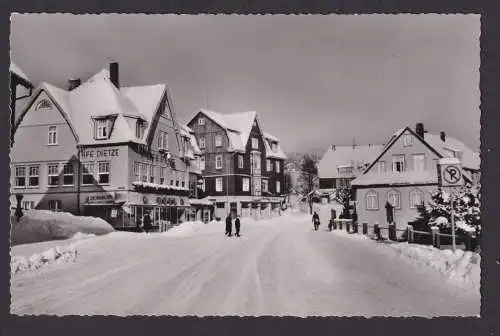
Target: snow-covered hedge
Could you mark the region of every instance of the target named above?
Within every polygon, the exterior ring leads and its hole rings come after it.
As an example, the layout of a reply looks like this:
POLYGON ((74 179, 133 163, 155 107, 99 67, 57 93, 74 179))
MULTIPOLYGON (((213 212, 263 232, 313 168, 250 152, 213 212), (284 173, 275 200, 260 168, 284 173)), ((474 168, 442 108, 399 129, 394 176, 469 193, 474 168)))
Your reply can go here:
POLYGON ((76 261, 77 255, 78 253, 75 245, 71 245, 60 247, 58 246, 45 251, 42 253, 35 253, 29 257, 23 256, 13 256, 11 260, 11 274, 14 275, 30 271, 34 271, 46 265, 57 263, 67 263, 76 261))
POLYGON ((14 218, 11 218, 11 245, 15 245, 71 238, 77 233, 86 234, 102 235, 114 231, 113 227, 103 219, 94 217, 75 216, 69 213, 57 212, 53 212, 45 210, 30 210, 25 212, 23 216, 18 223, 14 218))

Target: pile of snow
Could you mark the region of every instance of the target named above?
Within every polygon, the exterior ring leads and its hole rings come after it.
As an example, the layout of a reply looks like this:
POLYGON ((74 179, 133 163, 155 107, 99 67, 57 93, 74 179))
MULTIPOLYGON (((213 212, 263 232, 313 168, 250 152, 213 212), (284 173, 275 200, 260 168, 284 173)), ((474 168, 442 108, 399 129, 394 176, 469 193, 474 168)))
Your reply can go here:
POLYGON ((57 263, 57 264, 73 262, 76 261, 77 255, 78 253, 75 245, 70 245, 61 247, 57 246, 41 253, 35 253, 29 257, 21 256, 13 256, 11 260, 11 274, 14 275, 30 271, 35 271, 47 265, 57 263))
MULTIPOLYGON (((16 245, 46 241, 72 238, 78 233, 86 235, 102 235, 114 231, 113 227, 101 218, 80 216, 75 216, 70 213, 58 212, 54 212, 46 210, 30 210, 25 212, 19 223, 11 217, 11 245, 16 245)), ((82 236, 76 236, 77 239, 82 236)))
POLYGON ((207 224, 204 223, 200 221, 188 221, 190 222, 185 222, 180 224, 180 225, 175 226, 169 230, 162 233, 161 234, 165 236, 187 236, 198 232, 202 230, 207 224))
POLYGON ((437 249, 431 246, 402 243, 396 243, 388 245, 398 253, 415 261, 417 264, 435 269, 445 276, 449 281, 459 285, 471 286, 475 289, 480 289, 480 255, 476 253, 458 249, 454 252, 448 249, 444 250, 437 249))
MULTIPOLYGON (((398 256, 402 256, 411 259, 417 266, 426 267, 436 270, 442 274, 449 282, 460 286, 471 287, 478 291, 480 287, 480 255, 477 253, 458 249, 454 252, 449 249, 442 250, 425 245, 391 242, 386 244, 375 244, 381 248, 391 248, 398 256)), ((334 230, 333 233, 359 240, 367 240, 373 237, 360 234, 350 234, 344 231, 334 230)))

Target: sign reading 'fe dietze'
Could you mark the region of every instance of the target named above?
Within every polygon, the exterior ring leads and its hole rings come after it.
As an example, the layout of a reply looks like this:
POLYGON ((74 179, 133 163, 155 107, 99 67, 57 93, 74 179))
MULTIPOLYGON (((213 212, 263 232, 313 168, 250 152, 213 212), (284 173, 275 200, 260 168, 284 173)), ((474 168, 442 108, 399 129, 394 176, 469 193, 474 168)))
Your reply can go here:
POLYGON ((119 149, 117 148, 105 148, 101 149, 84 149, 81 154, 81 158, 84 159, 95 159, 93 158, 100 159, 118 157, 119 155, 119 149))

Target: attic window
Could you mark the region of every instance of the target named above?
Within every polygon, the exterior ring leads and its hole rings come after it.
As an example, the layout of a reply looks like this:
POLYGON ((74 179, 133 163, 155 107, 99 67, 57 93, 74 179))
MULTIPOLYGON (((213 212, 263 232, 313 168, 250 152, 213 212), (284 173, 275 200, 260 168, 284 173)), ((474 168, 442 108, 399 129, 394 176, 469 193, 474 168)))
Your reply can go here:
POLYGON ((141 140, 144 134, 144 122, 141 120, 137 120, 136 125, 136 137, 141 140))
POLYGON ((35 109, 37 110, 42 109, 50 109, 52 108, 52 104, 49 100, 45 99, 42 99, 37 105, 35 109))
POLYGON ((272 151, 275 152, 277 151, 277 143, 276 142, 272 142, 272 151))
POLYGON ((413 138, 412 134, 408 133, 405 133, 403 137, 403 142, 405 147, 408 147, 413 145, 413 138))
POLYGON ((108 119, 96 119, 95 123, 96 131, 96 139, 108 139, 109 137, 109 128, 110 120, 108 119))
POLYGON ((201 117, 198 119, 198 124, 201 126, 205 125, 205 119, 201 117))

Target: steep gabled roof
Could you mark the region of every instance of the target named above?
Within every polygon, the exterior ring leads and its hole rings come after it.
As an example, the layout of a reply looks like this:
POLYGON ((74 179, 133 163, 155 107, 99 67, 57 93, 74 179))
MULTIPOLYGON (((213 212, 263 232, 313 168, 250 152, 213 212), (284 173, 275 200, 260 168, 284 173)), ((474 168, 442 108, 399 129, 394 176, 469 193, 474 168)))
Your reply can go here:
POLYGON ((383 145, 358 145, 352 146, 330 146, 321 159, 318 164, 318 174, 320 178, 333 178, 340 177, 337 168, 341 166, 351 166, 356 169, 359 166, 364 166, 372 163, 375 158, 379 155, 383 148, 383 145))
POLYGON ((15 74, 20 78, 24 80, 32 86, 33 86, 32 82, 31 82, 26 74, 13 62, 10 63, 10 69, 9 67, 10 72, 14 73, 15 74))
MULTIPOLYGON (((255 111, 227 114, 223 114, 201 108, 198 112, 203 114, 224 129, 229 139, 229 150, 234 151, 245 152, 248 141, 254 120, 257 120, 258 127, 260 127, 266 149, 266 156, 283 159, 287 158, 279 146, 279 140, 273 136, 273 141, 278 142, 278 150, 275 152, 272 151, 267 140, 266 133, 262 132, 262 127, 257 114, 255 111)), ((194 118, 194 117, 187 123, 189 124, 194 118)))
MULTIPOLYGON (((127 142, 134 142, 145 145, 148 134, 152 131, 153 120, 159 105, 165 94, 166 86, 162 84, 146 86, 117 88, 111 83, 108 69, 103 69, 97 73, 74 90, 67 91, 46 83, 41 83, 40 88, 46 91, 61 109, 71 126, 75 130, 79 140, 79 145, 105 144, 127 142), (115 119, 110 138, 105 140, 95 140, 93 118, 103 117, 112 115, 115 119), (142 139, 136 138, 134 124, 129 123, 128 118, 141 119, 146 122, 146 128, 142 139)), ((31 102, 22 113, 26 113, 31 102)), ((22 120, 22 116, 18 119, 18 125, 22 120)))

